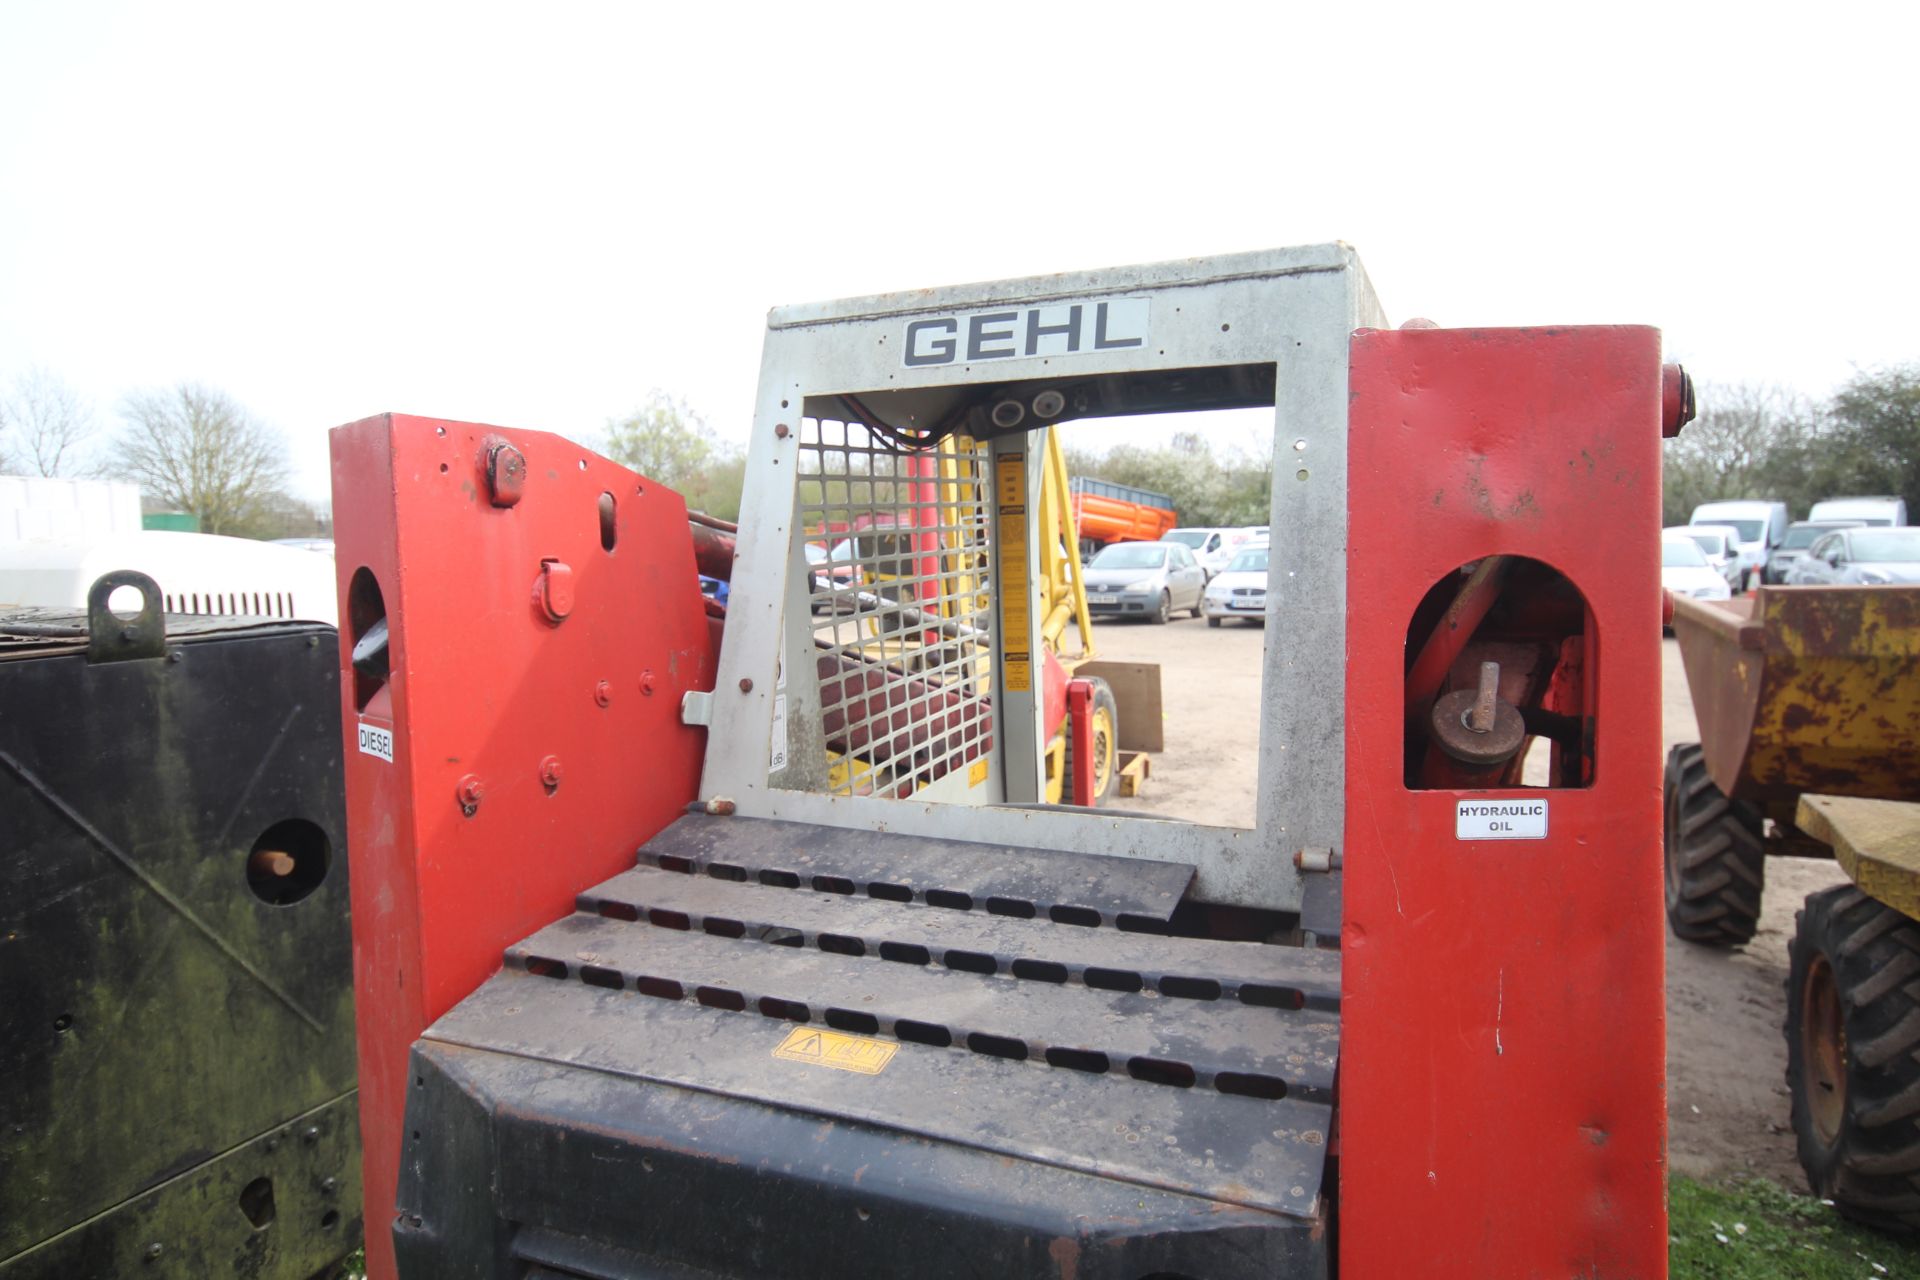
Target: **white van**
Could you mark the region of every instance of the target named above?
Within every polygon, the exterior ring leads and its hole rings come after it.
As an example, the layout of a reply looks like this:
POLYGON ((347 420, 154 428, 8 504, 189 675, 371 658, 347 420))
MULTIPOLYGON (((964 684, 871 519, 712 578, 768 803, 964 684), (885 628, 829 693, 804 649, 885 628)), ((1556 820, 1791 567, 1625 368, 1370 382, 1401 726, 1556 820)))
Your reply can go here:
POLYGON ((1696 507, 1688 523, 1732 526, 1739 531, 1739 553, 1740 571, 1735 583, 1736 589, 1742 589, 1758 580, 1769 553, 1784 537, 1789 520, 1786 502, 1769 500, 1733 500, 1706 503, 1696 507))
POLYGON ((333 556, 256 540, 183 532, 143 531, 98 537, 0 544, 0 604, 84 608, 91 585, 102 575, 113 570, 135 570, 152 578, 162 593, 164 611, 171 614, 236 615, 316 621, 337 626, 337 602, 333 556))
POLYGON ((1253 536, 1253 530, 1248 528, 1220 528, 1182 527, 1171 530, 1162 536, 1160 541, 1176 543, 1187 547, 1205 571, 1208 578, 1224 570, 1242 544, 1253 536))
POLYGON ((1902 498, 1887 496, 1856 496, 1827 499, 1813 504, 1808 519, 1812 521, 1858 520, 1869 526, 1904 526, 1908 524, 1906 504, 1902 498))

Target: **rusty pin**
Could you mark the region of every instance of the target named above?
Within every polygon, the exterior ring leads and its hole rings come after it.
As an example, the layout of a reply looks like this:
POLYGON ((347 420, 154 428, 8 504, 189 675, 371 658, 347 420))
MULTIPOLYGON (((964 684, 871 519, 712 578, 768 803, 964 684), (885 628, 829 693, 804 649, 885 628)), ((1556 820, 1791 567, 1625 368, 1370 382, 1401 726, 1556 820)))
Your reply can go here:
POLYGON ((1499 676, 1498 662, 1484 661, 1480 668, 1478 690, 1469 714, 1466 727, 1475 733, 1482 734, 1491 732, 1494 726, 1499 676))
POLYGON ((283 851, 262 849, 253 853, 249 859, 249 871, 258 876, 286 877, 292 873, 296 865, 296 860, 289 854, 283 851))

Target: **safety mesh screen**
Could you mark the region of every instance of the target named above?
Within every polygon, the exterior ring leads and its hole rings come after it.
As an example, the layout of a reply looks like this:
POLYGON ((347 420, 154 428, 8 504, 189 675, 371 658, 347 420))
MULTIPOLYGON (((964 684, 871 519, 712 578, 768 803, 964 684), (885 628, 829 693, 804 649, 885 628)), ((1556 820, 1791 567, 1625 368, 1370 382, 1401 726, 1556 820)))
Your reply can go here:
POLYGON ((901 449, 856 423, 805 418, 800 430, 795 524, 808 543, 810 611, 822 710, 819 729, 829 762, 827 789, 831 794, 907 797, 956 771, 983 778, 992 745, 992 579, 989 541, 990 451, 970 438, 952 436, 925 450, 901 449))

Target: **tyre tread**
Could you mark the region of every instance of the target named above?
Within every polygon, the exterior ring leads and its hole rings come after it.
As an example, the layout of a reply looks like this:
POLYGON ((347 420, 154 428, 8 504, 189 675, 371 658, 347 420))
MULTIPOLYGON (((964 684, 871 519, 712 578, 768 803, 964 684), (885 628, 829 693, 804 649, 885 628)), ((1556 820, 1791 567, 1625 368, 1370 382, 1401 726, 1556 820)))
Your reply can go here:
POLYGON ((1671 929, 1680 939, 1704 945, 1730 947, 1750 942, 1758 929, 1764 883, 1764 852, 1760 817, 1721 793, 1708 776, 1700 744, 1679 744, 1670 751, 1666 771, 1670 824, 1665 836, 1668 867, 1677 869, 1667 887, 1667 913, 1671 929), (1676 795, 1678 800, 1678 822, 1671 821, 1676 795))
POLYGON ((1920 1232, 1920 984, 1910 980, 1920 964, 1920 923, 1846 885, 1812 894, 1799 914, 1789 952, 1787 1040, 1787 1080, 1800 1159, 1812 1189, 1850 1217, 1886 1231, 1920 1232), (1823 954, 1831 965, 1842 1011, 1847 1048, 1847 1106, 1833 1145, 1821 1143, 1802 1100, 1804 1066, 1800 1050, 1801 991, 1814 955, 1823 954))

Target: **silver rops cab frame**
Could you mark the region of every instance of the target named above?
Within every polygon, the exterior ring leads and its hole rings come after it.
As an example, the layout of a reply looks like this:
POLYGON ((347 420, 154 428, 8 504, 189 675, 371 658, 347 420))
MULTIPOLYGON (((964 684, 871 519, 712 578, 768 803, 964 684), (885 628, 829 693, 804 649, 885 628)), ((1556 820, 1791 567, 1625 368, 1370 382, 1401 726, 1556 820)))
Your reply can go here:
POLYGON ((738 814, 984 842, 1027 851, 1064 850, 1192 863, 1199 900, 1291 911, 1301 904, 1294 850, 1340 844, 1343 830, 1348 338, 1353 329, 1386 323, 1354 250, 1334 244, 910 292, 777 309, 769 315, 726 628, 713 697, 688 709, 711 726, 700 794, 732 801, 738 814), (1270 403, 1275 415, 1269 580, 1255 827, 1242 829, 1033 807, 1040 733, 1036 536, 1040 427, 1056 420, 1270 403), (931 721, 939 749, 898 754, 884 788, 851 786, 823 749, 829 721, 837 733, 908 733, 931 721), (963 592, 946 585, 937 609, 915 612, 912 592, 840 585, 835 562, 809 564, 806 542, 826 516, 853 514, 832 532, 848 557, 882 561, 887 583, 951 582, 964 560, 963 592), (861 696, 836 665, 861 645, 898 679, 904 706, 861 696), (944 433, 942 450, 916 449, 917 433, 944 433), (937 566, 914 549, 936 544, 946 558, 937 566))

